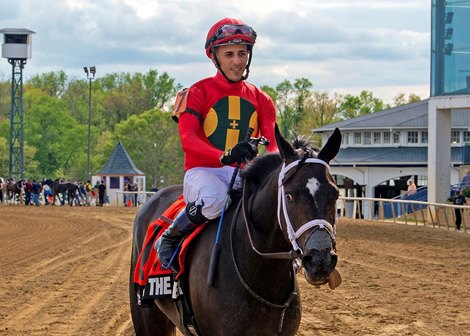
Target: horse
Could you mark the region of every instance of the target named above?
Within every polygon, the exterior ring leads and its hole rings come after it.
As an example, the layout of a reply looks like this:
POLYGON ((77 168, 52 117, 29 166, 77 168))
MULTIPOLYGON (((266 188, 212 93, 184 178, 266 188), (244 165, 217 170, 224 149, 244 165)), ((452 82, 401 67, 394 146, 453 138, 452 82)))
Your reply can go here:
MULTIPOLYGON (((212 252, 209 247, 214 245, 219 219, 210 221, 192 242, 186 254, 183 290, 191 308, 197 335, 274 335, 293 336, 301 323, 301 301, 295 272, 302 268, 309 285, 319 286, 329 283, 332 290, 336 284, 331 284, 337 261, 335 237, 336 202, 340 194, 329 170, 329 163, 338 153, 341 141, 341 133, 337 128, 319 152, 313 150, 303 138, 296 138, 291 146, 281 135, 276 125, 275 137, 280 153, 267 153, 256 158, 240 172, 244 181, 243 194, 238 202, 234 201, 225 211, 220 229, 220 250, 212 285, 208 281, 209 266, 212 252)), ((171 298, 155 299, 151 308, 143 308, 139 306, 133 279, 134 269, 139 257, 149 223, 159 217, 163 212, 182 192, 182 185, 177 185, 161 189, 144 204, 134 219, 129 289, 131 315, 136 335, 174 335, 176 326, 184 335, 193 335, 189 328, 185 327, 177 311, 175 302, 171 298)))
POLYGON ((69 182, 63 182, 62 184, 58 178, 54 181, 47 179, 42 182, 44 184, 48 184, 52 191, 53 197, 52 205, 55 205, 56 197, 57 197, 63 206, 65 203, 65 198, 61 200, 59 195, 66 193, 67 195, 67 202, 71 207, 73 204, 74 199, 80 207, 81 203, 79 196, 78 197, 79 191, 79 187, 75 183, 69 182))
POLYGON ((24 181, 22 180, 17 181, 13 178, 10 178, 7 180, 6 187, 8 202, 13 204, 17 202, 21 202, 21 198, 23 191, 23 185, 24 181))

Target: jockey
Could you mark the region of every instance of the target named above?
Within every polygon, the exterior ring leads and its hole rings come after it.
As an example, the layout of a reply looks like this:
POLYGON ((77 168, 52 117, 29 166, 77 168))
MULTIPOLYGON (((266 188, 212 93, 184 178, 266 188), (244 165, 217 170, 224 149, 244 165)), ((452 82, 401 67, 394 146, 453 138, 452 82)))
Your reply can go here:
MULTIPOLYGON (((205 45, 206 55, 210 58, 217 69, 215 77, 205 78, 179 93, 176 100, 173 118, 178 121, 179 132, 184 153, 184 165, 185 173, 183 185, 183 194, 186 207, 176 217, 172 224, 154 244, 162 264, 167 265, 182 238, 201 224, 220 216, 224 208, 229 205, 230 200, 227 192, 236 164, 245 163, 256 156, 257 150, 247 141, 243 140, 250 126, 254 129, 253 136, 262 135, 269 140, 268 151, 277 151, 274 133, 276 117, 276 110, 272 99, 257 87, 245 81, 248 77, 253 48, 256 38, 256 32, 242 21, 231 18, 225 18, 214 24, 208 32, 205 45)), ((241 180, 237 177, 233 186, 235 190, 241 188, 241 180)))

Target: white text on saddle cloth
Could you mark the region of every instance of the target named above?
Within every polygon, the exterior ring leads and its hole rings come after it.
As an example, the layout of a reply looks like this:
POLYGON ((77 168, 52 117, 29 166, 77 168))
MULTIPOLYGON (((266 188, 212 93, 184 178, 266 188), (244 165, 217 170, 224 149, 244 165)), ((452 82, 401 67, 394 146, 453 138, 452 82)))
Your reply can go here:
POLYGON ((171 296, 172 299, 176 299, 183 294, 178 280, 173 280, 173 275, 166 275, 168 276, 153 277, 149 277, 147 283, 143 292, 143 299, 153 299, 167 297, 171 296))

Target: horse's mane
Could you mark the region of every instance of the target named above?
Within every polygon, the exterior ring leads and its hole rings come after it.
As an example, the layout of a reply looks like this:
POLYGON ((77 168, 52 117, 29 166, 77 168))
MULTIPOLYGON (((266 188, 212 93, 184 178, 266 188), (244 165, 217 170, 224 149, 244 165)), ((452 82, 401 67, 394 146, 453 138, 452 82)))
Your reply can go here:
MULTIPOLYGON (((241 177, 257 185, 261 183, 276 169, 281 165, 283 161, 279 153, 266 153, 260 156, 259 156, 249 163, 241 172, 241 177)), ((295 159, 310 158, 316 158, 318 153, 317 149, 313 147, 310 139, 303 136, 296 136, 292 142, 292 146, 295 152, 295 159)))

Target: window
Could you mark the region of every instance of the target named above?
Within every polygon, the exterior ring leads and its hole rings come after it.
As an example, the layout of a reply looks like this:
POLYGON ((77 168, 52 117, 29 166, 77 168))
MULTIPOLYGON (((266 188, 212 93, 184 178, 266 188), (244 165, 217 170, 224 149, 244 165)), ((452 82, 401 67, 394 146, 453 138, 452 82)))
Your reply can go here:
POLYGON ((452 131, 451 134, 451 143, 460 143, 460 132, 458 131, 452 131))
POLYGON ((376 144, 381 144, 381 132, 373 132, 373 143, 376 144))
POLYGON ((417 144, 418 142, 418 132, 416 131, 408 131, 407 134, 408 134, 407 141, 410 144, 417 144))
POLYGON ((421 143, 423 144, 427 144, 428 142, 428 131, 422 131, 421 134, 421 143))
POLYGON ((394 131, 393 134, 393 143, 395 144, 399 144, 400 142, 400 131, 394 131))
POLYGON ((463 142, 466 143, 470 142, 470 131, 464 131, 463 134, 463 142))
POLYGON ((360 132, 354 132, 354 144, 361 144, 362 142, 362 133, 360 132))
POLYGON ((385 131, 383 134, 383 143, 386 144, 390 144, 391 140, 391 133, 389 131, 385 131))
POLYGON ((111 176, 110 179, 110 184, 109 188, 112 189, 120 189, 120 178, 115 176, 111 176))
POLYGON ((371 145, 371 132, 364 132, 364 144, 367 145, 371 145))
POLYGON ((418 177, 417 182, 419 186, 427 186, 428 184, 428 177, 424 175, 418 175, 418 177))
POLYGON ((348 145, 349 143, 349 133, 344 133, 342 136, 342 144, 344 145, 348 145))

